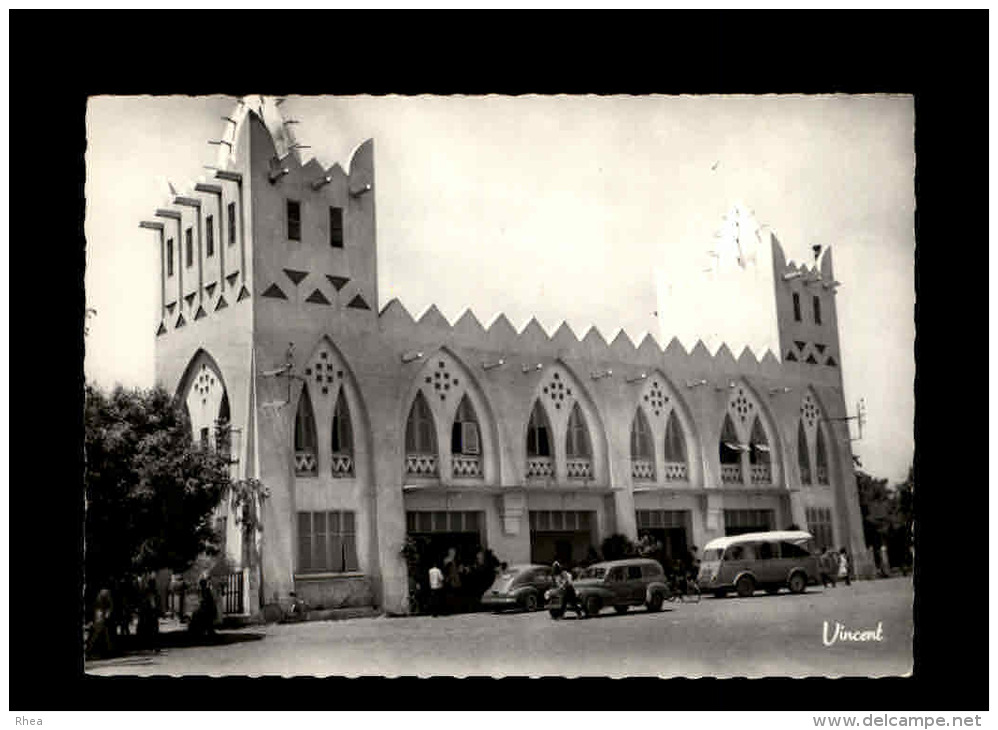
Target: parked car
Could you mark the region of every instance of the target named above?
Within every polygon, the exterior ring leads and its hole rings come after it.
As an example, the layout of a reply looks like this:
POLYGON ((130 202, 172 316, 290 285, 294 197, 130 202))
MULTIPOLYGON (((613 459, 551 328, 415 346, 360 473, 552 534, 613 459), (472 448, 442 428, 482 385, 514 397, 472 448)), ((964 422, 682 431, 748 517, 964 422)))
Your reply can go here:
POLYGON ((784 586, 792 593, 804 593, 807 585, 819 583, 819 573, 817 559, 813 552, 813 536, 806 531, 769 531, 717 538, 705 544, 697 582, 703 591, 712 591, 719 599, 734 589, 740 597, 749 597, 759 588, 771 593, 776 593, 784 586))
MULTIPOLYGON (((662 565, 655 560, 646 558, 634 558, 596 563, 585 569, 573 584, 579 605, 583 608, 583 617, 595 616, 605 607, 612 606, 619 613, 626 613, 630 606, 643 605, 650 611, 659 611, 668 593, 668 588, 662 565)), ((560 618, 565 611, 561 588, 549 590, 546 607, 553 618, 560 618)))
POLYGON ((531 564, 510 566, 496 578, 492 585, 481 597, 482 606, 497 611, 514 608, 520 608, 528 611, 532 611, 542 607, 544 594, 553 584, 550 566, 531 564))

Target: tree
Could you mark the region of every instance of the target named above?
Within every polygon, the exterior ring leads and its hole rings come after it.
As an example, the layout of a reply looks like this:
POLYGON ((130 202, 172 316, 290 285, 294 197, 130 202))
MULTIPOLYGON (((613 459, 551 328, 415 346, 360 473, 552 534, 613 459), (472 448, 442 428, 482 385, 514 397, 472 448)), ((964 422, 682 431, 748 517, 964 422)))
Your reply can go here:
POLYGON ((887 546, 890 564, 896 566, 909 564, 913 510, 913 491, 914 487, 913 468, 910 468, 907 480, 899 485, 889 486, 886 478, 878 479, 862 471, 856 470, 857 486, 863 522, 865 543, 875 549, 878 562, 880 546, 887 546))
POLYGON ((226 451, 194 444, 186 412, 161 388, 128 390, 117 386, 109 395, 90 383, 85 391, 85 485, 86 495, 85 558, 86 597, 89 603, 101 588, 114 586, 163 567, 181 573, 201 555, 217 555, 220 543, 213 524, 214 511, 226 496, 240 502, 240 513, 256 513, 243 507, 250 502, 246 493, 261 492, 258 484, 233 484, 229 477, 229 459, 226 451))

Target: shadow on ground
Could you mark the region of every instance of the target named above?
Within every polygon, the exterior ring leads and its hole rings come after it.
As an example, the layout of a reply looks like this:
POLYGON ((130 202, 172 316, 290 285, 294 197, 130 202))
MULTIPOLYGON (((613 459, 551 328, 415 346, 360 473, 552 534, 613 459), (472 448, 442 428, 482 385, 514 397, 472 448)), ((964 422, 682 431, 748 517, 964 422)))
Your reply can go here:
POLYGON ((138 661, 128 663, 143 663, 148 658, 135 655, 148 655, 158 650, 180 648, 219 646, 258 641, 264 638, 265 634, 261 633, 243 632, 235 633, 219 632, 206 636, 199 636, 187 631, 171 631, 158 634, 158 640, 154 645, 147 642, 142 642, 135 636, 118 637, 116 649, 111 653, 100 656, 87 657, 87 661, 115 659, 120 661, 132 657, 138 661))

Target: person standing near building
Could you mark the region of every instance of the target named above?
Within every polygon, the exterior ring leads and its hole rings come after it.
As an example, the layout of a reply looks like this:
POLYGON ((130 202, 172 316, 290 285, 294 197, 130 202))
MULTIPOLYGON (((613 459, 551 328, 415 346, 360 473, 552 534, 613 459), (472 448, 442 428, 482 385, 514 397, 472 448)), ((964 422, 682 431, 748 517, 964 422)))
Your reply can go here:
POLYGON ((847 586, 851 585, 849 571, 849 563, 846 548, 843 546, 840 550, 838 560, 838 577, 843 580, 847 586))
POLYGON ((430 591, 430 607, 431 615, 435 617, 439 615, 443 592, 444 580, 443 573, 437 565, 433 563, 428 572, 428 576, 430 591))
POLYGON ((832 587, 836 587, 835 575, 838 569, 837 563, 829 547, 825 546, 818 558, 819 571, 823 587, 826 587, 830 583, 832 587))

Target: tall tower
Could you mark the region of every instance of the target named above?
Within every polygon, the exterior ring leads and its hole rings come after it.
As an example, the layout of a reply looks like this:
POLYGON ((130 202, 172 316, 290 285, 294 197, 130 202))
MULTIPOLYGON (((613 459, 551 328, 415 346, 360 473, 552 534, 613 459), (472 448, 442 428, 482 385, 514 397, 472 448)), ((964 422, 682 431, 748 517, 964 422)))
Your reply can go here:
MULTIPOLYGON (((264 532, 253 545, 245 544, 233 519, 228 519, 226 552, 233 563, 252 569, 248 594, 250 609, 293 590, 296 500, 294 438, 296 410, 304 390, 306 363, 325 334, 366 332, 376 325, 378 301, 372 139, 357 146, 345 171, 338 163, 326 170, 313 158, 302 164, 300 145, 293 134, 293 120, 283 118, 280 99, 247 95, 223 119, 212 173, 172 194, 141 227, 155 231, 160 260, 155 357, 157 381, 187 404, 196 436, 209 436, 220 416, 232 423, 234 477, 260 479, 271 492, 263 507, 264 532)), ((314 405, 318 422, 337 402, 333 376, 316 391, 329 397, 314 405)), ((373 516, 365 512, 357 531, 369 543, 373 516)))

